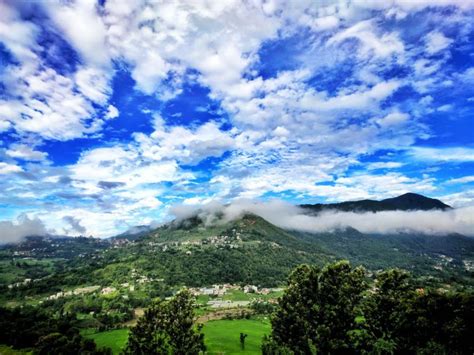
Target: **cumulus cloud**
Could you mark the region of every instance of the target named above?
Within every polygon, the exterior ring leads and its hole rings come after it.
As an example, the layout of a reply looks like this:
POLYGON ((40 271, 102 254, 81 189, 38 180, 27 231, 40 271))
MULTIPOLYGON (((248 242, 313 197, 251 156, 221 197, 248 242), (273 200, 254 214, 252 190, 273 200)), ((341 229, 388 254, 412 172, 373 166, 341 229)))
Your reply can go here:
POLYGON ((199 127, 195 130, 190 129, 179 126, 170 128, 164 126, 159 120, 155 120, 155 124, 156 130, 149 136, 142 134, 136 134, 135 137, 140 146, 140 150, 145 157, 155 161, 159 161, 169 159, 175 159, 181 163, 193 165, 208 157, 219 157, 226 151, 234 148, 234 140, 229 132, 222 131, 215 122, 209 122, 199 127))
POLYGON ((106 118, 109 119, 113 119, 119 116, 119 111, 115 106, 111 105, 109 105, 106 115, 106 118))
POLYGON ((465 176, 458 178, 451 179, 445 182, 448 184, 461 184, 474 182, 474 175, 469 175, 471 176, 465 176))
POLYGON ((370 55, 374 55, 383 58, 393 55, 401 55, 404 51, 404 47, 403 43, 399 38, 397 33, 394 32, 377 35, 377 29, 371 20, 362 21, 330 38, 327 44, 330 45, 337 43, 339 43, 352 38, 357 39, 360 43, 358 51, 360 57, 367 57, 370 55))
POLYGON ((29 161, 40 161, 45 160, 48 154, 46 152, 42 152, 34 149, 30 146, 25 144, 12 144, 6 152, 7 155, 11 157, 29 161))
POLYGON ((104 122, 97 117, 95 105, 105 105, 109 95, 109 80, 112 73, 105 63, 109 59, 101 57, 106 51, 104 44, 95 40, 100 37, 100 30, 92 23, 98 21, 94 8, 94 3, 90 1, 82 1, 74 5, 45 3, 50 11, 46 12, 66 28, 65 32, 57 31, 61 34, 65 34, 84 56, 84 64, 80 65, 70 58, 61 58, 62 62, 66 61, 69 66, 68 70, 52 65, 44 53, 61 51, 60 45, 53 41, 45 45, 39 38, 55 38, 54 28, 47 20, 44 25, 24 20, 25 15, 20 12, 31 7, 23 6, 15 7, 0 3, 0 11, 2 15, 0 22, 0 32, 1 42, 12 57, 4 63, 8 69, 1 72, 0 79, 6 93, 0 100, 0 126, 3 131, 12 128, 21 133, 32 133, 42 138, 62 141, 84 136, 100 130, 104 122))
POLYGON ((442 50, 447 48, 454 41, 444 36, 444 34, 438 31, 434 31, 429 33, 426 37, 426 51, 430 54, 435 54, 442 50))
POLYGON ((257 202, 249 200, 239 200, 230 204, 224 205, 218 202, 213 202, 200 206, 188 206, 184 205, 174 206, 170 211, 176 218, 177 223, 193 216, 197 216, 207 224, 218 224, 234 220, 246 213, 253 213, 282 228, 314 233, 331 232, 352 227, 363 233, 372 233, 389 234, 411 232, 438 235, 454 233, 458 233, 474 237, 474 206, 466 207, 444 211, 433 210, 429 211, 386 211, 374 213, 370 212, 364 213, 328 211, 323 212, 316 216, 310 215, 303 209, 285 202, 278 200, 267 202, 257 202))
POLYGON ((81 220, 72 216, 65 216, 64 215, 63 220, 69 224, 71 233, 77 233, 81 235, 85 235, 86 231, 86 229, 85 227, 81 225, 81 220))
POLYGON ((83 0, 72 2, 48 1, 43 4, 53 20, 69 40, 80 53, 83 59, 88 63, 99 66, 108 66, 110 58, 108 54, 106 43, 106 28, 101 18, 98 13, 98 7, 94 1, 83 0))
MULTIPOLYGON (((416 174, 403 159, 416 164, 423 162, 473 161, 471 152, 414 150, 409 147, 433 135, 429 114, 440 104, 438 90, 459 81, 466 90, 474 77, 474 68, 463 69, 464 73, 450 74, 457 66, 447 65, 450 45, 462 51, 471 30, 472 1, 459 0, 419 1, 300 1, 296 2, 250 1, 177 1, 169 2, 108 0, 104 2, 79 0, 21 4, 0 1, 0 39, 8 55, 6 70, 0 72, 0 80, 6 94, 0 98, 0 128, 24 146, 6 142, 0 174, 9 176, 1 185, 4 201, 62 210, 62 203, 51 208, 51 201, 67 199, 68 210, 54 215, 64 224, 63 215, 78 215, 88 232, 101 235, 113 232, 116 223, 130 212, 132 221, 141 221, 146 210, 161 207, 160 196, 189 201, 242 197, 255 198, 270 193, 323 197, 330 200, 376 197, 408 191, 431 191, 441 186, 431 176, 416 174), (187 112, 167 112, 167 108, 180 106, 168 101, 197 86, 213 104, 197 102, 204 107, 215 106, 203 122, 187 112), (71 141, 76 138, 103 138, 84 147, 71 143, 72 151, 61 151, 69 165, 60 167, 35 148, 50 140, 71 141), (142 105, 161 110, 163 117, 146 127, 132 108, 142 105), (122 75, 131 75, 137 92, 123 92, 122 75), (399 21, 411 14, 417 25, 414 32, 399 21), (378 162, 368 163, 381 150, 395 152, 378 162), (23 137, 32 135, 40 142, 33 147, 25 146, 23 137), (211 156, 212 166, 199 171, 201 162, 211 156), (26 8, 38 10, 38 18, 21 12, 26 8), (68 184, 58 184, 54 177, 67 175, 68 184), (113 121, 118 115, 129 116, 125 131, 121 119, 113 121), (383 174, 382 169, 398 169, 399 173, 383 174), (273 55, 276 48, 285 60, 273 55), (127 135, 132 126, 137 132, 127 135)), ((460 109, 458 102, 438 107, 441 112, 460 109)), ((53 160, 59 155, 51 149, 49 158, 53 160)))
POLYGON ((13 173, 22 172, 23 170, 22 168, 14 164, 4 163, 6 162, 0 162, 0 175, 4 175, 13 173))
POLYGON ((41 220, 37 218, 30 219, 27 215, 20 215, 16 221, 0 221, 0 244, 14 243, 19 242, 27 236, 44 236, 48 234, 48 232, 45 226, 41 220))
POLYGON ((424 161, 441 162, 454 162, 452 163, 470 162, 474 161, 474 149, 467 147, 450 147, 446 148, 424 147, 412 147, 408 152, 410 157, 416 160, 424 161))

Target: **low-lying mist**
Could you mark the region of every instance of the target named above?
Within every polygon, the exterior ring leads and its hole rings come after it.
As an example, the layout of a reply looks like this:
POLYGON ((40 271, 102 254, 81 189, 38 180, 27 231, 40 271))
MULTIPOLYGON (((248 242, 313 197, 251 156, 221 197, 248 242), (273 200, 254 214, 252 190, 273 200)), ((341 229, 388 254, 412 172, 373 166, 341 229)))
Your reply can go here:
POLYGON ((26 236, 44 236, 48 234, 48 232, 45 226, 41 220, 35 218, 31 219, 26 215, 20 215, 16 221, 17 222, 7 221, 0 221, 0 244, 4 244, 15 243, 22 241, 26 236))
POLYGON ((389 234, 410 232, 437 235, 456 233, 474 237, 474 206, 452 209, 443 211, 439 210, 421 211, 401 211, 363 212, 359 213, 355 212, 327 211, 322 212, 317 215, 309 215, 307 210, 280 200, 274 200, 267 202, 261 202, 246 200, 239 200, 229 204, 214 202, 199 206, 183 205, 178 205, 171 208, 171 212, 178 222, 194 216, 199 217, 205 224, 210 225, 228 222, 237 219, 247 213, 255 214, 280 227, 286 229, 317 233, 324 232, 330 232, 351 227, 368 234, 374 233, 389 234))

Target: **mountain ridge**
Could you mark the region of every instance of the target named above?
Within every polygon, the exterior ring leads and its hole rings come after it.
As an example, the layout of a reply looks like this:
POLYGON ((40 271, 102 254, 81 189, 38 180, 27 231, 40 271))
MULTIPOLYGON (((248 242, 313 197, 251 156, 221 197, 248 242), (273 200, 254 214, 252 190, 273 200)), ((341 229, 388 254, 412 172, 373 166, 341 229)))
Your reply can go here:
POLYGON ((353 201, 346 201, 337 203, 325 204, 321 203, 315 204, 301 204, 300 207, 310 212, 315 213, 332 210, 347 212, 370 212, 393 211, 399 210, 403 211, 422 210, 426 211, 431 210, 447 210, 453 208, 437 199, 430 198, 416 193, 406 193, 395 197, 379 200, 374 200, 368 199, 353 201))

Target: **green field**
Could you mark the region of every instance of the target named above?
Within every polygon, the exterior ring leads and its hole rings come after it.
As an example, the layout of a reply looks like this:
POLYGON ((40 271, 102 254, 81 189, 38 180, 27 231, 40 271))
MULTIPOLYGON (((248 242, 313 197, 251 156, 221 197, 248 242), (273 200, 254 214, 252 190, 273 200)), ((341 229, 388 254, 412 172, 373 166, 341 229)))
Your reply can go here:
POLYGON ((233 354, 237 353, 260 354, 262 337, 266 334, 270 334, 270 323, 268 319, 254 319, 248 320, 245 319, 241 320, 218 320, 205 323, 203 330, 208 353, 211 354, 233 354), (241 350, 239 337, 241 332, 248 335, 245 341, 245 351, 241 350))
POLYGON ((92 339, 95 341, 98 348, 107 347, 112 349, 113 354, 119 354, 122 349, 124 348, 128 338, 128 327, 123 329, 119 329, 102 332, 91 332, 87 331, 82 334, 87 338, 92 339))
MULTIPOLYGON (((205 323, 203 330, 205 337, 205 341, 207 348, 209 354, 233 354, 237 353, 260 354, 261 352, 260 348, 263 335, 270 333, 270 323, 268 319, 260 319, 224 320, 218 320, 205 323), (239 337, 241 332, 248 335, 245 342, 245 351, 241 350, 239 337)), ((119 354, 127 342, 128 334, 128 328, 102 332, 86 331, 82 333, 85 337, 94 340, 99 348, 104 347, 112 348, 113 354, 119 354)))
POLYGON ((24 350, 15 350, 10 347, 6 345, 0 345, 0 355, 23 355, 32 354, 32 351, 24 350))

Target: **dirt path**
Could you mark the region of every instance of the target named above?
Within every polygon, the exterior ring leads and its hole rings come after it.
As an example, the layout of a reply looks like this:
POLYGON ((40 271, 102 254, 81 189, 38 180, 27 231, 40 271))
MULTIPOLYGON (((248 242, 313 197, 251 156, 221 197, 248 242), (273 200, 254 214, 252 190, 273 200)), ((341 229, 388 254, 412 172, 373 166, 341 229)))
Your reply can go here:
MULTIPOLYGON (((252 310, 248 308, 232 308, 230 309, 224 309, 216 311, 211 312, 205 315, 199 316, 196 320, 197 323, 203 323, 214 320, 218 320, 226 318, 228 316, 237 316, 243 312, 251 314, 252 310)), ((127 322, 123 323, 124 326, 129 327, 135 326, 139 317, 143 316, 144 312, 144 308, 136 308, 134 311, 134 319, 127 322)))
POLYGON ((240 314, 244 311, 247 313, 252 311, 251 310, 247 308, 239 308, 237 309, 229 309, 221 310, 206 314, 201 316, 197 318, 196 322, 199 323, 204 323, 213 320, 218 320, 226 318, 228 316, 236 316, 240 314))

